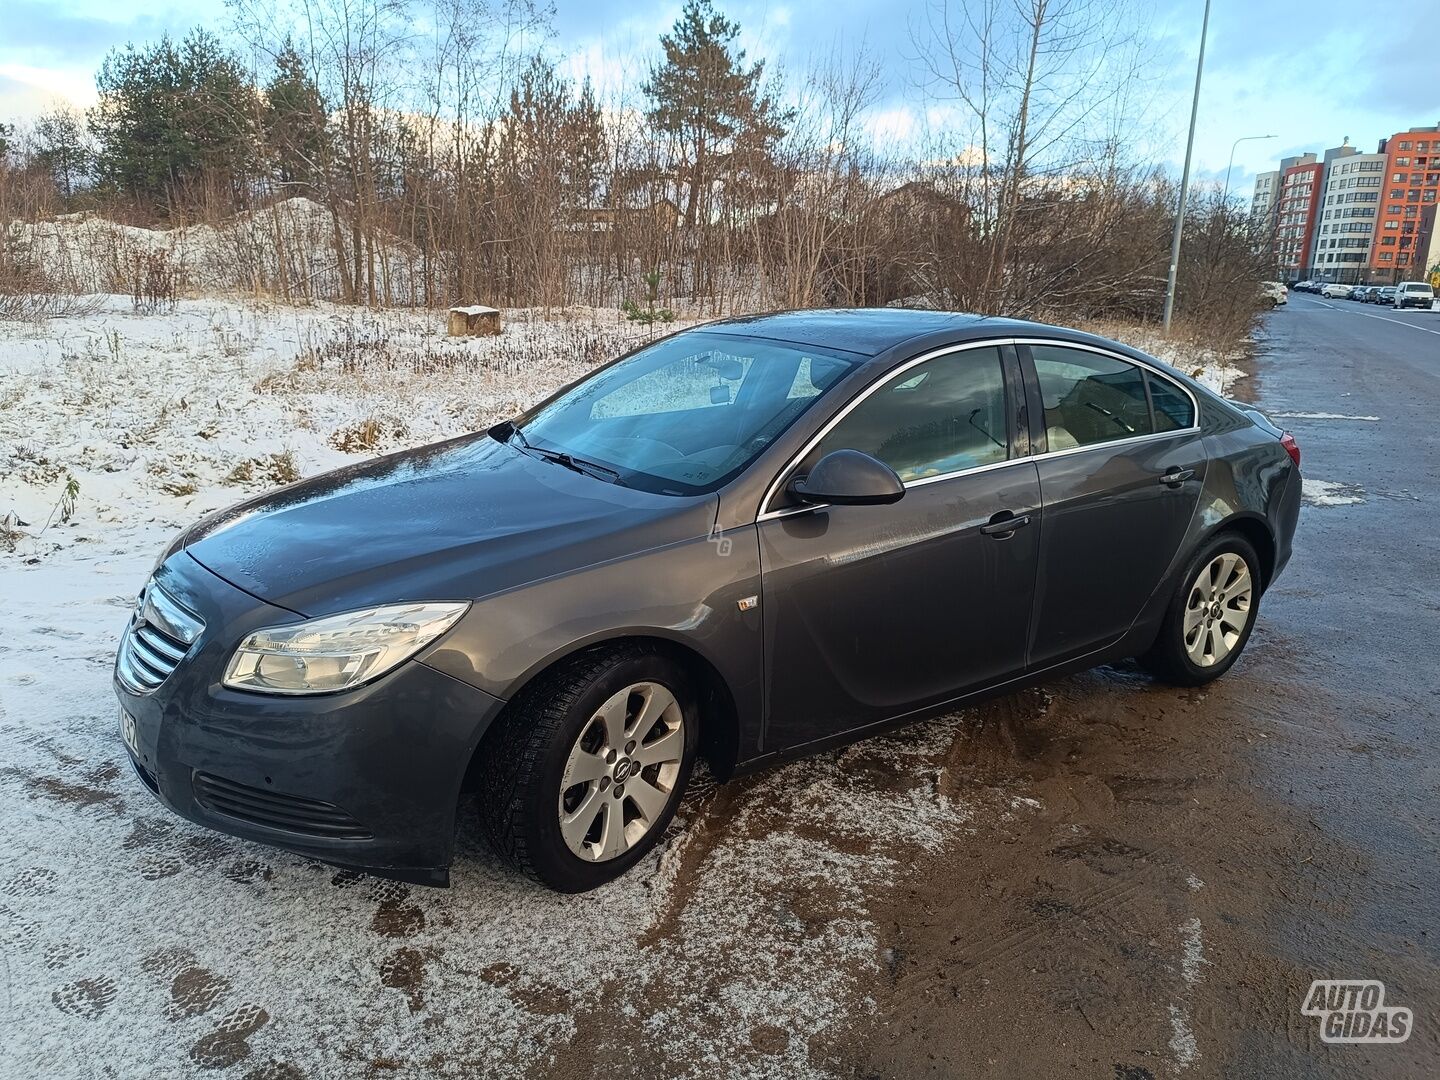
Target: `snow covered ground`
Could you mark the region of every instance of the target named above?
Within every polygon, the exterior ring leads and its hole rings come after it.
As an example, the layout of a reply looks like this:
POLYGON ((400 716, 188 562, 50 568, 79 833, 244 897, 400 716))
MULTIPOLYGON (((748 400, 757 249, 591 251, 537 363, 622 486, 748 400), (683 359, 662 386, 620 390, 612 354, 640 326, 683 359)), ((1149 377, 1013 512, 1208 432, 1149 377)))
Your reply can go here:
MULTIPOLYGON (((464 834, 451 891, 429 891, 351 874, 194 827, 166 812, 130 772, 119 739, 109 673, 117 636, 157 552, 178 527, 249 492, 374 454, 479 428, 511 414, 649 333, 608 312, 508 313, 501 339, 446 340, 439 314, 191 300, 164 314, 135 314, 126 298, 107 298, 93 317, 0 326, 0 546, 0 747, 0 946, 4 1076, 183 1076, 209 1068, 255 1080, 382 1073, 395 1076, 512 1075, 560 1067, 572 1039, 620 1051, 634 1041, 605 1033, 624 1023, 655 1033, 655 1076, 820 1074, 812 1043, 868 1007, 855 987, 886 961, 866 904, 892 884, 897 866, 963 828, 973 811, 936 780, 962 719, 953 718, 794 765, 722 791, 700 780, 661 851, 618 883, 583 897, 558 897, 515 877, 464 834)), ((1218 357, 1169 357, 1217 384, 1226 377, 1218 357)), ((1002 814, 1034 801, 996 792, 1002 814)))

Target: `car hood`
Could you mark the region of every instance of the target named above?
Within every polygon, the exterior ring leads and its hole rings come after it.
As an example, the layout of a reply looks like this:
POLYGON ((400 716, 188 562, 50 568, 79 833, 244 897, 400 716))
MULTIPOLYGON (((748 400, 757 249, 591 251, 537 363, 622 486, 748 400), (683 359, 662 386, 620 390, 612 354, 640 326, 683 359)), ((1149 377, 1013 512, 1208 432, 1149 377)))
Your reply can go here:
POLYGON ((213 573, 268 603, 311 617, 401 600, 476 599, 585 566, 704 535, 714 526, 717 497, 678 498, 628 489, 531 456, 480 433, 340 469, 238 504, 201 520, 179 539, 179 547, 213 573))

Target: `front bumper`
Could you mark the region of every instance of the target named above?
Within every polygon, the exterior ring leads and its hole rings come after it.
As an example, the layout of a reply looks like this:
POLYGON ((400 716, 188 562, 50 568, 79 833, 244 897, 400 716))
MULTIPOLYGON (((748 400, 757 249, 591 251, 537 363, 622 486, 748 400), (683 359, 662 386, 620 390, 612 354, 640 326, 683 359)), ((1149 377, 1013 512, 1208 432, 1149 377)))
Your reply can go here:
POLYGON ((203 619, 206 628, 187 656, 153 693, 136 693, 116 676, 114 684, 122 709, 135 721, 133 759, 140 777, 171 810, 198 824, 346 867, 423 884, 445 885, 453 852, 456 808, 462 782, 476 746, 504 702, 414 660, 369 685, 338 694, 286 697, 227 690, 219 682, 233 645, 257 627, 298 621, 299 615, 263 603, 220 579, 182 552, 168 559, 155 578, 164 589, 203 619))

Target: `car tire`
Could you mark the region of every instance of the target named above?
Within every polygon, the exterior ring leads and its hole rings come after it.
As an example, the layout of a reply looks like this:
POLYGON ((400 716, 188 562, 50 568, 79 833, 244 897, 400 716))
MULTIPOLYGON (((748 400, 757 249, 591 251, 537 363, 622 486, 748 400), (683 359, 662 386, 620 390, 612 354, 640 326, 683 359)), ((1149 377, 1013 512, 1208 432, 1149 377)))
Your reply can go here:
POLYGON ((699 714, 693 681, 679 663, 656 649, 639 643, 590 649, 540 677, 515 698, 481 747, 476 779, 481 826, 494 849, 518 869, 555 890, 568 893, 584 892, 616 879, 641 860, 662 837, 684 795, 698 746, 699 714), (645 764, 647 746, 652 749, 667 739, 660 753, 675 759, 645 764), (628 732, 649 720, 652 727, 616 741, 617 722, 628 732), (652 719, 645 712, 663 710, 652 719))
POLYGON ((1255 624, 1261 595, 1260 562, 1253 546, 1239 533, 1223 532, 1202 545, 1185 565, 1153 646, 1138 659, 1156 678, 1176 686, 1199 686, 1226 674, 1243 652, 1255 624), (1243 582, 1235 573, 1233 559, 1244 565, 1243 582))

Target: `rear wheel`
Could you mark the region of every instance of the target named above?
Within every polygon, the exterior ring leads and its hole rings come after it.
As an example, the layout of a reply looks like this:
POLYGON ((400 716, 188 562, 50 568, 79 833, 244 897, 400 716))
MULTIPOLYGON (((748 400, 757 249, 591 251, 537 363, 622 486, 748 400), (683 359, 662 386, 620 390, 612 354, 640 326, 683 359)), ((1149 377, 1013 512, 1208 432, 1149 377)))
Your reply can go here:
POLYGON ((1201 685, 1221 676, 1235 663, 1248 641, 1260 600, 1259 562, 1253 546, 1240 535, 1225 532, 1202 547, 1186 567, 1153 646, 1139 659, 1150 671, 1163 680, 1181 686, 1201 685))
POLYGON ((590 651, 543 677, 515 701, 502 721, 503 727, 480 751, 479 790, 482 824, 494 847, 519 868, 552 888, 568 893, 589 890, 620 876, 653 848, 674 814, 690 774, 698 740, 698 720, 692 683, 683 667, 664 655, 637 644, 590 651))

